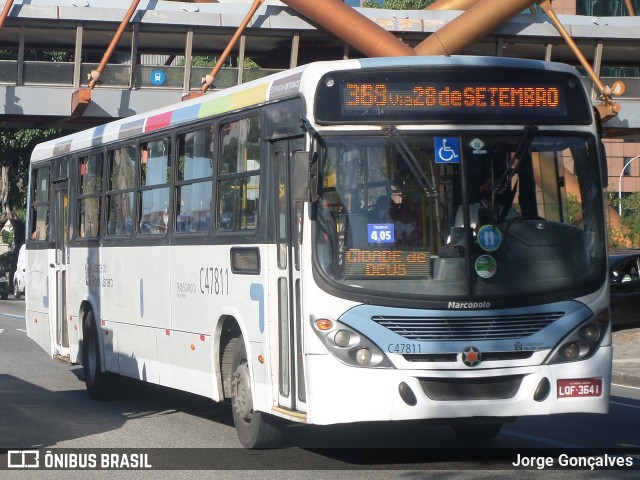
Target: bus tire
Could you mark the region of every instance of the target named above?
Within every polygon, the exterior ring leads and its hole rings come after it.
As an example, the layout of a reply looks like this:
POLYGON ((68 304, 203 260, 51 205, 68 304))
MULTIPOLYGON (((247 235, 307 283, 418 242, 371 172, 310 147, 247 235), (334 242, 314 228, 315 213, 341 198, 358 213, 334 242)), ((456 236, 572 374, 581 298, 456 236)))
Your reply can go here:
POLYGON ((234 424, 241 444, 247 448, 270 448, 277 447, 281 443, 283 434, 282 430, 278 425, 276 419, 267 414, 254 410, 252 395, 252 381, 243 337, 239 337, 234 350, 232 369, 232 376, 231 401, 234 424))
POLYGON ((495 438, 500 432, 503 426, 503 423, 489 423, 487 424, 452 424, 451 428, 456 436, 461 439, 468 440, 490 440, 495 438))
POLYGON ((83 346, 82 351, 83 369, 87 391, 90 397, 95 400, 107 399, 110 390, 109 379, 109 374, 102 371, 102 363, 100 353, 98 333, 93 311, 89 311, 86 316, 83 333, 83 346))
POLYGON ((20 299, 21 297, 21 292, 18 285, 18 281, 14 282, 14 296, 16 299, 20 299))

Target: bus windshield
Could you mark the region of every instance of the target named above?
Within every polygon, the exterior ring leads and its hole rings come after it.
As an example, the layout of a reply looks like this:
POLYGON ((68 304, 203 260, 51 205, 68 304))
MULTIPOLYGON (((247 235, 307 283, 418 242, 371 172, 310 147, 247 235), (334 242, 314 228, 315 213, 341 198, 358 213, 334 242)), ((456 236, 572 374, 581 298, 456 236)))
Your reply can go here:
POLYGON ((436 135, 418 131, 389 129, 381 135, 324 135, 321 189, 316 208, 316 262, 324 277, 344 288, 375 295, 428 298, 508 298, 521 293, 529 297, 580 291, 602 279, 606 264, 602 193, 599 182, 595 139, 586 135, 530 130, 514 133, 480 131, 473 133, 436 135))

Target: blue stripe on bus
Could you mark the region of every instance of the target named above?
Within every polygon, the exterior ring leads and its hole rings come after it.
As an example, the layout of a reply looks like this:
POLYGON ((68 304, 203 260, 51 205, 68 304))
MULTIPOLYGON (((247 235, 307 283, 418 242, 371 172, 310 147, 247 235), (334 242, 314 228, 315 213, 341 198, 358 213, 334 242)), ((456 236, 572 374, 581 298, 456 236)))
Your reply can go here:
POLYGON ((199 118, 200 104, 196 104, 189 106, 185 107, 176 109, 173 113, 171 120, 171 126, 174 126, 183 123, 196 120, 199 118))
POLYGON ((91 143, 92 146, 98 146, 102 145, 103 141, 103 136, 105 132, 107 124, 103 124, 98 126, 94 128, 91 143))
POLYGON ((250 296, 251 300, 258 302, 259 312, 259 328, 261 333, 264 333, 265 322, 264 303, 264 289, 262 284, 254 283, 250 285, 250 296))

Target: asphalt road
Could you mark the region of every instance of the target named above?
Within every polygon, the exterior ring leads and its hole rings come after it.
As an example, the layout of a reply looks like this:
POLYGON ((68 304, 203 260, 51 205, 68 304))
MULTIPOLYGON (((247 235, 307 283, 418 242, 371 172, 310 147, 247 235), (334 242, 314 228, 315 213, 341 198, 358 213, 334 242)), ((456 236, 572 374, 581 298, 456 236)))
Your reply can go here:
MULTIPOLYGON (((109 401, 92 401, 85 391, 81 367, 69 365, 51 359, 25 334, 24 301, 12 299, 0 302, 0 449, 35 449, 41 452, 88 452, 98 454, 126 449, 150 454, 155 467, 169 469, 179 465, 179 470, 164 473, 167 478, 299 478, 316 480, 322 478, 421 478, 435 470, 446 479, 469 478, 496 478, 497 467, 501 478, 530 476, 549 469, 522 469, 511 466, 519 454, 525 455, 564 451, 602 455, 620 448, 630 448, 640 457, 640 388, 614 386, 610 412, 606 415, 571 415, 523 418, 507 426, 496 440, 483 444, 472 438, 461 440, 456 438, 447 426, 425 422, 384 424, 374 423, 325 427, 311 426, 291 426, 285 450, 249 451, 241 448, 235 432, 229 407, 197 396, 155 386, 124 382, 121 394, 109 401)), ((7 471, 5 460, 0 458, 0 478, 53 478, 87 478, 87 471, 7 471)), ((92 471, 90 477, 121 478, 164 478, 163 472, 92 471)), ((635 458, 633 466, 592 472, 595 478, 637 478, 640 464, 635 458)), ((552 478, 577 478, 585 473, 570 466, 561 468, 557 464, 552 478)))

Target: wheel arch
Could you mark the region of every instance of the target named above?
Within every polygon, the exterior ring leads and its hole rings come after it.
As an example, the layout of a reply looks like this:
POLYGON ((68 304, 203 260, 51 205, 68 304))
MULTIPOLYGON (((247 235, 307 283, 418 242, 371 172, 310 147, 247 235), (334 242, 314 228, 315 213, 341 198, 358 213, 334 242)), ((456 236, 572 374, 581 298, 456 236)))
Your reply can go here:
POLYGON ((82 364, 82 352, 84 347, 83 345, 85 334, 85 330, 88 314, 93 311, 96 330, 98 336, 98 340, 101 370, 105 371, 104 362, 104 358, 103 333, 100 324, 98 310, 95 304, 91 298, 85 298, 80 304, 78 314, 78 318, 81 319, 81 327, 78 332, 79 352, 79 363, 82 364))
POLYGON ((217 385, 217 390, 220 400, 228 401, 231 397, 231 384, 233 353, 236 343, 240 337, 246 338, 243 333, 240 323, 234 315, 227 314, 221 316, 218 321, 215 336, 215 352, 214 357, 215 361, 214 368, 217 385))

